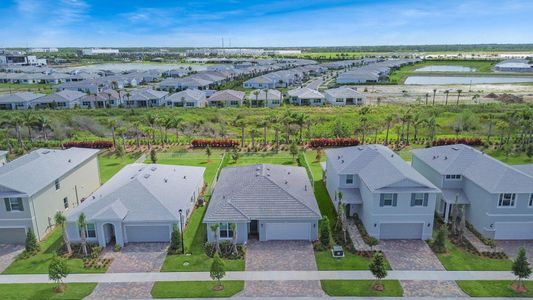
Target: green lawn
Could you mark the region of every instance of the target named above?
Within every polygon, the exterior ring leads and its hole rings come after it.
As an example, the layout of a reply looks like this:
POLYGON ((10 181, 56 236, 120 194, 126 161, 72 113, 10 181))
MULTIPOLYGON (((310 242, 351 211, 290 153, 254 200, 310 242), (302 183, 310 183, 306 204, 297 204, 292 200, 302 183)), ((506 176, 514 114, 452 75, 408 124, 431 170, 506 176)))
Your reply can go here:
POLYGON ((240 153, 240 157, 236 162, 230 159, 227 164, 228 167, 238 166, 245 165, 262 164, 264 163, 268 164, 291 165, 297 165, 297 160, 292 158, 292 156, 287 152, 281 152, 277 153, 267 152, 261 153, 260 151, 255 153, 240 153))
MULTIPOLYGON (((63 242, 62 236, 60 228, 56 228, 40 243, 41 251, 36 255, 26 259, 16 259, 2 274, 47 274, 50 261, 63 242)), ((94 268, 84 268, 82 259, 77 258, 67 259, 67 264, 71 273, 106 273, 106 268, 102 268, 98 269, 94 268)))
POLYGON ((463 291, 472 297, 533 297, 533 282, 529 281, 525 282, 525 285, 529 291, 525 293, 518 293, 508 287, 512 284, 512 281, 457 281, 458 284, 463 291))
MULTIPOLYGON (((315 196, 317 200, 320 210, 323 216, 327 216, 333 226, 333 223, 336 218, 336 211, 334 206, 330 198, 324 183, 322 180, 323 174, 322 168, 320 162, 316 161, 316 151, 306 151, 305 155, 309 164, 310 170, 314 180, 314 186, 315 196)), ((326 160, 325 154, 322 154, 322 161, 326 160)))
POLYGON ((98 159, 100 174, 101 182, 104 183, 108 181, 112 177, 125 166, 134 162, 137 158, 141 157, 139 153, 129 154, 122 157, 118 157, 109 151, 105 151, 99 155, 98 159))
POLYGON ((342 270, 368 270, 368 267, 371 261, 371 259, 361 256, 353 254, 349 252, 345 251, 345 257, 339 259, 333 258, 330 251, 315 251, 315 257, 317 265, 319 271, 342 270))
POLYGON ((4 300, 12 299, 17 300, 30 299, 34 300, 41 299, 83 299, 91 293, 96 286, 96 283, 68 283, 65 290, 63 293, 57 293, 52 290, 56 285, 52 283, 33 283, 31 284, 0 284, 0 298, 4 300))
POLYGON ((384 284, 384 291, 377 291, 371 288, 375 280, 321 280, 322 288, 327 295, 332 296, 346 296, 369 297, 403 297, 403 290, 398 280, 385 280, 381 282, 384 284))
POLYGON ((154 298, 207 298, 226 297, 230 297, 243 290, 244 286, 244 281, 222 281, 225 290, 219 291, 214 291, 213 288, 216 283, 212 281, 182 281, 180 282, 156 282, 153 287, 151 293, 154 298))
POLYGON ((524 153, 506 155, 504 151, 502 150, 496 150, 488 149, 484 151, 490 155, 499 160, 505 163, 513 165, 516 164, 529 164, 533 163, 533 156, 532 158, 526 157, 528 156, 524 153))

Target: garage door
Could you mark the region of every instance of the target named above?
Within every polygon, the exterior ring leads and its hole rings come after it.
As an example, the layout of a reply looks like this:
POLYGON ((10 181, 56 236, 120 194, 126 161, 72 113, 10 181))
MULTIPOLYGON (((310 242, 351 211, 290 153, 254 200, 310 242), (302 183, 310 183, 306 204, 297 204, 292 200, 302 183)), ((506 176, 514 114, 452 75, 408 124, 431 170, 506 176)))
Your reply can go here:
POLYGON ((421 239, 423 230, 423 224, 419 223, 382 223, 380 229, 380 239, 421 239))
POLYGON ((495 240, 533 240, 533 222, 526 223, 502 222, 495 222, 495 240))
POLYGON ((266 240, 310 240, 310 231, 311 223, 265 223, 266 240))
POLYGON ((0 228, 0 244, 24 244, 25 242, 25 237, 26 233, 24 228, 0 228))
POLYGON ((133 226, 129 225, 131 226, 126 226, 126 234, 128 242, 168 242, 170 239, 170 232, 169 226, 165 225, 157 226, 133 226))

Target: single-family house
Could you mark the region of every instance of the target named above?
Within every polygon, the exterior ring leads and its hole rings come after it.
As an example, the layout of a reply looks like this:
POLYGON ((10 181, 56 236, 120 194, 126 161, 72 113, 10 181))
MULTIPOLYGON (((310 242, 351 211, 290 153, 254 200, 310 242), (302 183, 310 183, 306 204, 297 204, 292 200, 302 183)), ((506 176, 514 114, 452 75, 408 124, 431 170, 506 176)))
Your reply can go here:
POLYGON ((171 95, 166 99, 166 105, 170 107, 183 107, 188 108, 203 107, 207 107, 206 93, 205 91, 196 89, 187 89, 171 95))
POLYGON ((39 241, 54 227, 54 215, 59 211, 68 211, 77 206, 100 186, 100 181, 97 158, 98 150, 91 149, 72 148, 65 150, 37 149, 0 167, 0 199, 4 202, 0 207, 0 244, 5 243, 23 244, 29 227, 33 230, 39 241))
POLYGON ((93 94, 86 95, 80 99, 80 108, 101 108, 118 107, 121 103, 121 96, 118 91, 111 89, 105 89, 100 92, 93 94))
POLYGON ((318 236, 318 222, 322 217, 316 201, 311 183, 304 167, 265 164, 223 168, 213 190, 212 196, 203 221, 208 226, 207 238, 210 242, 214 241, 214 233, 210 229, 212 224, 219 224, 217 235, 220 240, 231 240, 235 234, 238 243, 245 243, 250 239, 256 239, 260 241, 279 240, 316 240, 318 236), (236 233, 232 229, 232 224, 236 224, 236 233))
POLYGON ((245 96, 244 92, 233 90, 222 90, 216 92, 208 98, 209 106, 214 107, 238 107, 242 105, 245 96))
POLYGON ((88 94, 82 92, 71 90, 63 90, 52 94, 48 95, 35 99, 33 102, 34 107, 39 108, 46 108, 69 109, 74 108, 81 105, 81 99, 88 94))
POLYGON ((338 207, 340 203, 345 203, 348 216, 357 215, 365 227, 369 235, 378 239, 419 239, 426 240, 431 239, 434 222, 434 213, 437 196, 440 192, 438 188, 404 161, 401 157, 384 145, 363 145, 326 150, 327 160, 325 166, 325 177, 327 190, 335 206, 338 207))
POLYGON ((329 89, 324 91, 325 98, 328 103, 335 106, 352 105, 362 105, 366 103, 365 97, 354 88, 346 87, 335 88, 329 89))
POLYGON ((272 76, 267 76, 263 75, 261 76, 255 77, 245 81, 244 80, 243 87, 246 88, 262 89, 266 88, 271 89, 276 88, 277 80, 272 76))
POLYGON ((289 96, 289 100, 291 104, 303 106, 305 105, 316 106, 320 106, 324 104, 325 100, 324 95, 320 92, 316 90, 305 87, 301 88, 295 89, 288 91, 289 96))
POLYGON ((67 233, 70 240, 74 242, 80 242, 80 232, 77 222, 81 213, 85 214, 87 222, 85 230, 88 241, 97 243, 102 247, 115 243, 122 246, 127 243, 140 242, 169 242, 173 226, 184 227, 196 204, 197 200, 203 189, 204 183, 203 176, 205 168, 201 167, 149 164, 131 164, 126 166, 90 196, 79 206, 68 213, 67 218, 67 233))
POLYGON ((12 94, 0 95, 0 110, 12 110, 27 109, 32 107, 32 102, 37 99, 45 96, 45 94, 26 92, 18 92, 12 94))
POLYGON ((163 91, 159 91, 151 89, 137 89, 132 91, 125 95, 126 100, 123 102, 125 107, 132 108, 158 107, 166 104, 166 98, 169 92, 163 91))
POLYGON ((454 206, 459 206, 464 209, 466 221, 485 237, 497 240, 533 240, 533 176, 524 169, 514 167, 501 162, 481 151, 466 145, 458 144, 412 150, 412 166, 442 190, 436 209, 437 214, 446 222, 450 220, 454 206))
POLYGON ((245 97, 253 107, 278 107, 282 105, 283 99, 282 93, 280 91, 273 89, 262 90, 258 89, 251 92, 245 97))

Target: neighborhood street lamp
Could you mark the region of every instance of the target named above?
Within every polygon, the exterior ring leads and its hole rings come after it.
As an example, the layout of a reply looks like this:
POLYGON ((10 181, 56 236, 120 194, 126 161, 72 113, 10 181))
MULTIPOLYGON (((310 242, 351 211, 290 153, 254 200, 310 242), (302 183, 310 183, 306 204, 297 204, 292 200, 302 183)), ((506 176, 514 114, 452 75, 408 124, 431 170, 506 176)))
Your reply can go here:
POLYGON ((179 209, 180 223, 180 232, 181 240, 182 254, 186 254, 184 252, 184 245, 183 228, 182 213, 182 209, 179 209))

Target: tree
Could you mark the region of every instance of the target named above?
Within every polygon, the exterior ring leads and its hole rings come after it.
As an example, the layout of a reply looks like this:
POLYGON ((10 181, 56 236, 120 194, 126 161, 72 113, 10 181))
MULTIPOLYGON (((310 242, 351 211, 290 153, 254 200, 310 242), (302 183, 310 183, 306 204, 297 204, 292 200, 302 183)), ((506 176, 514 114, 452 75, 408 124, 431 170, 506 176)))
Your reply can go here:
POLYGON ((219 238, 218 233, 219 225, 220 224, 216 223, 210 226, 211 231, 213 232, 215 243, 215 254, 221 253, 220 252, 219 238))
POLYGON ((432 103, 433 107, 435 104, 435 100, 437 89, 433 89, 433 94, 432 103))
POLYGON ((116 148, 116 139, 115 132, 117 124, 117 120, 115 119, 110 119, 109 121, 109 125, 111 129, 113 143, 113 147, 116 148))
POLYGON ((120 144, 117 144, 117 146, 115 150, 115 153, 117 157, 123 157, 125 153, 124 148, 125 147, 120 144))
POLYGON ((236 147, 234 147, 232 151, 231 156, 232 160, 236 163, 238 160, 240 156, 240 155, 236 147))
POLYGON ((156 149, 152 149, 150 152, 150 158, 152 163, 155 164, 157 163, 158 157, 157 159, 157 154, 155 150, 156 149))
POLYGON ((173 228, 171 235, 171 241, 168 249, 168 253, 171 254, 183 254, 182 251, 182 244, 181 233, 178 227, 177 227, 174 223, 173 228))
POLYGON ((388 145, 389 132, 393 118, 393 116, 391 115, 387 115, 385 119, 386 123, 386 130, 385 145, 388 145))
POLYGON ((316 154, 315 161, 320 162, 322 157, 322 152, 321 148, 317 148, 316 150, 316 154))
POLYGON ((220 280, 225 277, 225 268, 224 263, 220 257, 218 253, 215 253, 213 259, 210 270, 210 275, 211 279, 216 280, 217 280, 217 288, 219 289, 223 289, 223 285, 222 285, 220 280))
POLYGON ((295 158, 298 153, 298 148, 295 142, 293 141, 290 146, 289 151, 294 160, 295 158))
POLYGON ((331 231, 329 220, 325 215, 322 220, 319 221, 319 228, 320 232, 319 233, 319 239, 322 246, 328 248, 331 244, 331 234, 330 229, 331 231))
POLYGON ((22 124, 27 127, 28 131, 28 138, 31 143, 32 140, 32 128, 35 124, 36 119, 31 111, 27 111, 22 114, 22 124))
POLYGON ((448 99, 450 90, 449 92, 449 90, 445 90, 444 92, 445 96, 445 105, 448 105, 448 99))
POLYGON ((66 230, 65 221, 66 223, 66 218, 63 214, 62 212, 58 211, 54 216, 55 224, 61 226, 63 239, 69 255, 73 252, 71 246, 66 230))
POLYGON ((523 284, 523 279, 527 279, 531 275, 532 271, 526 255, 526 251, 524 247, 520 247, 519 251, 517 256, 513 262, 512 269, 513 274, 518 277, 517 278, 518 282, 518 287, 526 292, 527 290, 523 284))
MULTIPOLYGON (((387 271, 385 266, 384 257, 382 253, 380 252, 376 252, 373 257, 373 259, 369 266, 370 271, 371 271, 374 276, 379 281, 387 276, 387 271)), ((376 290, 383 290, 383 286, 380 281, 379 283, 374 283, 373 288, 376 290)))
POLYGON ((446 253, 447 251, 447 247, 446 245, 448 237, 448 232, 447 227, 446 225, 442 225, 439 229, 437 233, 436 237, 432 245, 435 252, 440 253, 446 253))
POLYGON ((236 255, 238 254, 237 243, 237 227, 235 223, 232 223, 229 225, 232 233, 232 252, 235 256, 236 255))
POLYGON ((87 225, 86 221, 86 217, 84 213, 83 212, 79 215, 78 222, 78 228, 80 232, 81 248, 81 249, 83 252, 84 256, 86 256, 88 255, 88 251, 86 237, 86 225, 87 225))
POLYGON ((39 115, 37 118, 37 124, 43 135, 44 140, 47 141, 48 139, 47 128, 48 130, 51 126, 50 121, 47 117, 43 115, 39 115))
POLYGON ((457 91, 457 100, 456 104, 458 107, 459 103, 459 102, 462 91, 463 90, 459 89, 457 91))
POLYGON ((377 246, 379 244, 379 240, 373 237, 368 237, 368 238, 366 242, 367 245, 370 246, 371 251, 373 251, 373 247, 377 246))
POLYGON ((210 158, 212 154, 212 152, 210 147, 209 144, 206 148, 205 152, 208 158, 208 162, 210 162, 210 158))
POLYGON ((37 241, 36 237, 32 228, 30 227, 26 235, 25 246, 25 251, 28 253, 35 253, 39 251, 40 249, 40 247, 37 241))
POLYGON ((65 259, 59 257, 55 254, 54 254, 50 262, 48 272, 48 276, 50 280, 52 280, 57 283, 57 285, 56 290, 60 292, 64 291, 63 284, 63 279, 67 277, 69 273, 69 269, 65 259))

